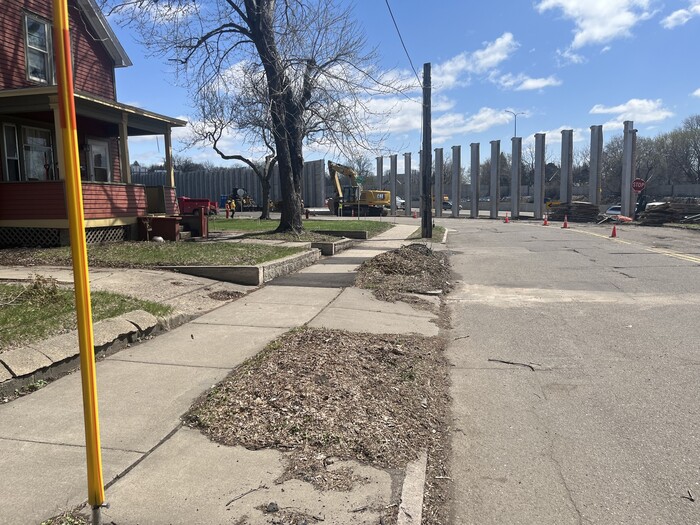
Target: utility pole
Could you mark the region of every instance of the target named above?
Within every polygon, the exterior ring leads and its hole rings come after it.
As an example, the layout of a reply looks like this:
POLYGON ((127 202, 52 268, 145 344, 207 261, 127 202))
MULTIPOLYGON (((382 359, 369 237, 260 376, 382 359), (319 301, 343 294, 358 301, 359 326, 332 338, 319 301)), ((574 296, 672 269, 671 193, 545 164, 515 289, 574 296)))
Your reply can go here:
POLYGON ((431 184, 430 184, 432 161, 431 100, 431 63, 425 63, 423 70, 423 130, 421 164, 422 186, 422 199, 421 234, 422 238, 432 238, 432 217, 431 194, 431 184))

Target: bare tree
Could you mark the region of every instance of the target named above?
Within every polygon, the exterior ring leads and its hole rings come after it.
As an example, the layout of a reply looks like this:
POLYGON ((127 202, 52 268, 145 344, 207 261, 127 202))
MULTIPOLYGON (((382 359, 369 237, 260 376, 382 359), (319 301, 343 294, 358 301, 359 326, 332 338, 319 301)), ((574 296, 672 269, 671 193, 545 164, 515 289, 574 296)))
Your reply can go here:
POLYGON ((262 204, 261 219, 269 219, 269 205, 272 174, 277 161, 274 142, 270 129, 270 118, 264 95, 258 87, 262 84, 244 71, 243 74, 233 76, 228 84, 220 87, 211 86, 203 88, 197 95, 194 118, 190 125, 190 135, 187 145, 210 145, 223 160, 236 160, 242 162, 251 168, 261 183, 262 195, 262 204), (255 151, 262 144, 264 148, 256 159, 251 154, 226 153, 225 139, 233 134, 237 135, 255 151))
POLYGON ((682 182, 700 183, 700 115, 695 115, 685 119, 680 128, 674 130, 667 134, 665 138, 665 148, 669 167, 672 171, 670 179, 678 182, 682 182))
POLYGON ((270 120, 270 131, 278 165, 283 202, 279 231, 302 231, 301 191, 304 140, 312 140, 317 143, 363 147, 373 142, 373 96, 394 92, 393 82, 376 70, 376 54, 365 51, 365 42, 348 8, 341 8, 337 0, 212 0, 206 3, 188 0, 102 0, 109 8, 138 29, 145 45, 154 52, 171 60, 181 81, 187 84, 195 100, 207 87, 223 85, 232 68, 242 63, 260 75, 270 120))

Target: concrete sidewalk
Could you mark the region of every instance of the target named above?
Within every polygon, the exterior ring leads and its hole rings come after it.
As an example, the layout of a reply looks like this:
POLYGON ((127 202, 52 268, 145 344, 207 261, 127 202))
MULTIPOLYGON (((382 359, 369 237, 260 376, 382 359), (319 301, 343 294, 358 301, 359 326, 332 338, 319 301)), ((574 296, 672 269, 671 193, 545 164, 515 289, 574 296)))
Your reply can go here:
MULTIPOLYGON (((283 469, 283 454, 273 450, 249 451, 239 447, 224 447, 181 425, 180 417, 200 395, 245 360, 260 351, 267 343, 291 328, 306 324, 366 332, 381 331, 433 335, 438 332, 432 316, 401 303, 393 304, 377 301, 368 293, 350 287, 354 270, 362 260, 405 244, 405 238, 416 230, 416 225, 400 225, 339 255, 281 279, 158 337, 118 353, 98 363, 97 370, 104 476, 110 508, 103 511, 103 519, 120 525, 154 523, 235 523, 245 516, 245 524, 269 523, 261 509, 273 500, 280 508, 301 512, 337 524, 378 522, 379 511, 399 502, 403 477, 356 464, 337 463, 334 468, 349 466, 366 481, 350 492, 317 492, 310 484, 295 480, 275 484, 283 469)), ((83 502, 86 496, 85 454, 79 373, 59 379, 41 390, 0 407, 0 495, 0 522, 6 524, 37 523, 83 502)))

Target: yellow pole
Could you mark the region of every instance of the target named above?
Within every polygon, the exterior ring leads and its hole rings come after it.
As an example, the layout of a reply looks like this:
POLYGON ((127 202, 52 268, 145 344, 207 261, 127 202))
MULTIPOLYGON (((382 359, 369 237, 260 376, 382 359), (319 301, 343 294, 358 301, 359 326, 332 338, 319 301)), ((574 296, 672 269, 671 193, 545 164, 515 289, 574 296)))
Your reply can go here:
POLYGON ((54 28, 54 39, 61 133, 65 163, 65 174, 68 218, 73 266, 79 341, 87 463, 88 501, 93 510, 93 523, 100 521, 100 508, 104 502, 104 486, 102 472, 94 351, 94 342, 83 208, 82 190, 80 177, 76 119, 74 96, 67 0, 53 0, 54 28))

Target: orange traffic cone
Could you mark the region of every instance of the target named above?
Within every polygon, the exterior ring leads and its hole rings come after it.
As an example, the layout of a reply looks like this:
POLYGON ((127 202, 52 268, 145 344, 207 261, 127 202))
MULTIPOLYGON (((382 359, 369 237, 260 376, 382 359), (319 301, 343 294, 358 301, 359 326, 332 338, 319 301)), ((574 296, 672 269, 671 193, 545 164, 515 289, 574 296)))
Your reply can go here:
POLYGON ((617 236, 616 226, 614 224, 613 227, 610 237, 612 238, 616 238, 617 236))
POLYGON ((565 216, 564 223, 563 222, 562 228, 569 228, 568 222, 568 218, 566 214, 565 216))
POLYGON ((549 225, 548 220, 548 218, 546 214, 545 214, 543 222, 542 226, 543 224, 543 226, 547 226, 549 225))
POLYGON ((509 217, 507 211, 506 213, 504 223, 506 223, 506 224, 510 222, 509 217))

